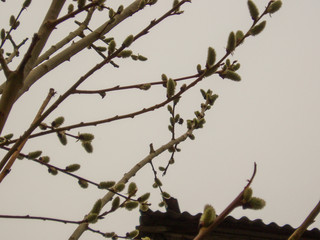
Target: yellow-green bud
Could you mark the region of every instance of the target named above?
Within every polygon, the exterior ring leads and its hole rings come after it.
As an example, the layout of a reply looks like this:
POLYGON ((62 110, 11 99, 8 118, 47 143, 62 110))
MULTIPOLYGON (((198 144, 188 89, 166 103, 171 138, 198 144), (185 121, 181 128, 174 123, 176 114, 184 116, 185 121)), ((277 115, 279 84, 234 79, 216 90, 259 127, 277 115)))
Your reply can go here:
POLYGON ((123 45, 125 47, 129 47, 132 43, 134 39, 134 36, 132 35, 130 35, 124 40, 123 45))
POLYGON ((117 196, 112 202, 111 212, 112 211, 113 211, 117 209, 119 207, 120 203, 120 198, 117 196))
POLYGON ((141 55, 138 55, 138 60, 142 61, 146 61, 148 58, 141 55))
POLYGON ((175 92, 175 87, 176 85, 173 79, 170 78, 167 82, 167 86, 166 84, 167 90, 167 97, 169 98, 173 96, 175 92))
POLYGON ((127 58, 131 56, 132 52, 131 50, 125 50, 121 51, 118 55, 118 57, 125 58, 127 58))
POLYGON ((117 192, 121 192, 125 187, 125 184, 124 183, 120 183, 114 186, 114 190, 117 192))
POLYGON ((267 10, 269 14, 272 14, 276 12, 280 9, 282 5, 282 1, 280 0, 278 0, 274 2, 270 4, 270 5, 267 10))
POLYGON ((244 33, 240 30, 239 29, 236 33, 236 43, 239 44, 243 42, 244 33))
POLYGON ((39 161, 40 159, 40 161, 45 163, 49 163, 50 159, 50 157, 48 156, 44 156, 40 157, 39 161))
POLYGON ((23 4, 23 8, 25 8, 29 7, 30 3, 31 5, 31 0, 25 0, 23 4))
POLYGON ((116 42, 112 39, 109 44, 108 49, 108 54, 111 55, 115 50, 116 46, 116 42))
POLYGON ((144 212, 148 211, 149 207, 147 204, 140 204, 140 208, 139 206, 140 211, 144 212))
POLYGON ((144 202, 148 200, 150 196, 150 193, 146 193, 144 194, 138 198, 139 203, 140 202, 144 202))
POLYGON ((136 238, 139 234, 139 230, 135 230, 133 231, 132 231, 126 234, 126 237, 130 239, 132 239, 136 238))
POLYGON ((259 11, 257 7, 256 6, 253 1, 249 0, 247 1, 249 10, 252 20, 256 21, 258 19, 259 15, 259 11))
POLYGON ((113 181, 107 181, 103 182, 100 182, 99 184, 99 188, 102 189, 108 189, 114 186, 115 184, 115 182, 113 181))
POLYGON ((240 75, 239 75, 235 72, 230 70, 226 70, 222 75, 223 78, 225 78, 235 81, 240 81, 241 79, 240 75))
POLYGON ((261 199, 262 198, 253 197, 245 204, 244 204, 243 208, 249 208, 255 210, 259 210, 263 208, 266 204, 265 200, 261 199))
POLYGON ((139 203, 135 201, 127 201, 125 204, 125 208, 130 211, 134 209, 139 206, 139 203))
POLYGON ((165 199, 170 199, 171 198, 170 194, 166 192, 162 192, 162 197, 165 199))
POLYGON ((202 215, 201 214, 200 222, 200 226, 204 227, 208 227, 209 225, 213 223, 216 218, 216 214, 214 209, 211 205, 207 205, 204 207, 204 211, 202 215))
POLYGON ((95 213, 91 213, 86 217, 86 221, 90 223, 94 223, 97 222, 98 216, 99 215, 95 213))
POLYGON ((94 135, 89 133, 83 133, 78 135, 79 140, 84 141, 92 141, 94 139, 94 135))
POLYGON ((250 30, 250 34, 254 36, 255 36, 262 32, 266 25, 266 21, 264 21, 259 24, 255 26, 250 30))
POLYGON ((151 84, 150 83, 148 84, 143 84, 139 86, 139 89, 144 90, 149 90, 151 88, 151 84))
POLYGON ((53 167, 49 167, 48 170, 49 173, 55 176, 55 175, 59 174, 58 173, 57 169, 53 167))
POLYGON ((32 159, 34 159, 40 157, 42 153, 42 151, 36 151, 28 153, 27 158, 32 159))
POLYGON ((15 17, 12 15, 11 14, 9 21, 9 25, 12 26, 14 25, 15 21, 15 17))
POLYGON ((93 147, 90 141, 84 141, 83 140, 82 145, 86 151, 86 152, 91 153, 93 152, 93 147))
POLYGON ((66 135, 64 131, 60 132, 57 132, 57 135, 59 140, 62 145, 66 145, 67 143, 67 139, 66 135))
POLYGON ((70 13, 74 11, 74 5, 73 4, 69 4, 68 9, 68 13, 70 13))
POLYGON ((252 193, 253 193, 252 189, 249 187, 245 188, 245 189, 243 193, 243 202, 245 203, 249 201, 252 197, 252 193))
POLYGON ((51 123, 51 125, 53 128, 57 128, 61 126, 64 122, 64 120, 65 120, 63 116, 61 116, 57 118, 51 123))
POLYGON ((234 32, 231 32, 229 35, 226 49, 228 53, 232 52, 232 50, 233 52, 236 46, 236 40, 234 32))
POLYGON ((102 200, 100 199, 96 201, 91 211, 91 213, 94 213, 98 215, 100 213, 102 206, 102 200))
POLYGON ((111 8, 109 10, 109 18, 113 18, 115 14, 114 10, 111 8))
POLYGON ((72 164, 68 166, 64 169, 68 172, 74 172, 80 169, 80 165, 78 164, 72 164))
POLYGON ((6 35, 5 31, 6 30, 2 28, 1 31, 1 39, 4 40, 6 35))
POLYGON ((212 64, 213 66, 216 60, 216 54, 215 50, 211 47, 208 48, 207 59, 206 66, 211 68, 212 64))
POLYGON ((84 180, 80 179, 79 179, 78 183, 82 188, 86 189, 88 186, 88 182, 84 180))
POLYGON ((134 196, 138 189, 136 183, 132 182, 131 182, 128 187, 128 195, 130 196, 134 196))
POLYGON ((158 186, 162 186, 162 183, 159 178, 155 178, 155 182, 157 185, 158 186))

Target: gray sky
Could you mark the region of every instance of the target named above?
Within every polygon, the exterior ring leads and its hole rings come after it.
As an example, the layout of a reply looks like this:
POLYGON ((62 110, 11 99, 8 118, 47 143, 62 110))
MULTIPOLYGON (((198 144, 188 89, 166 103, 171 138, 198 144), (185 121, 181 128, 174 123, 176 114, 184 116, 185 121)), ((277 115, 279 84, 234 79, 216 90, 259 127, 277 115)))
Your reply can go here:
MULTIPOLYGON (((275 222, 281 226, 285 223, 297 228, 319 200, 317 187, 319 182, 320 116, 320 83, 318 75, 320 33, 318 29, 320 2, 316 0, 304 1, 284 1, 281 11, 267 18, 267 28, 258 36, 249 38, 235 52, 231 59, 241 62, 240 72, 242 82, 234 82, 214 76, 206 79, 184 96, 176 109, 185 120, 193 117, 193 112, 199 109, 201 101, 200 88, 212 90, 220 96, 213 109, 207 113, 205 127, 195 132, 196 140, 183 142, 180 146, 182 151, 175 156, 176 163, 171 166, 166 177, 162 179, 164 189, 179 200, 181 210, 195 214, 202 211, 204 205, 208 203, 213 205, 219 214, 243 188, 252 174, 254 161, 258 164, 258 171, 253 184, 254 195, 266 200, 268 206, 259 211, 237 209, 231 215, 235 217, 247 216, 251 219, 261 219, 266 223, 275 222)), ((130 48, 135 52, 148 57, 148 62, 134 62, 127 60, 118 60, 119 70, 107 65, 79 89, 94 89, 159 80, 162 72, 173 78, 195 74, 197 63, 205 64, 208 45, 215 48, 218 59, 223 56, 229 31, 247 30, 251 24, 246 1, 231 0, 225 1, 195 0, 183 7, 185 14, 169 18, 130 48)), ((32 140, 25 146, 25 151, 43 150, 52 160, 52 164, 62 167, 72 163, 81 163, 80 175, 94 181, 117 180, 137 162, 148 154, 150 142, 157 148, 171 139, 168 129, 169 115, 165 108, 133 119, 117 121, 95 128, 73 130, 74 135, 81 131, 95 133, 94 154, 86 154, 79 144, 70 139, 67 147, 61 146, 55 135, 32 140)), ((0 214, 34 215, 79 220, 90 210, 95 200, 103 196, 104 192, 93 187, 84 190, 80 188, 75 180, 62 174, 51 176, 45 168, 29 161, 18 161, 10 174, 0 186, 1 195, 0 214)), ((98 96, 73 96, 48 118, 48 123, 61 114, 66 118, 66 124, 105 118, 142 109, 165 99, 165 88, 153 87, 148 91, 134 90, 110 93, 103 100, 98 96)), ((48 74, 19 100, 10 117, 5 134, 13 131, 18 137, 30 123, 50 87, 52 87, 60 94, 101 59, 95 53, 87 50, 79 56, 48 74)), ((75 230, 75 225, 34 221, 0 219, 1 236, 6 239, 66 239, 75 230)), ((159 16, 171 6, 171 1, 164 0, 119 26, 110 35, 120 42, 127 36, 141 31, 149 21, 159 16)), ((23 17, 22 28, 14 35, 18 40, 31 35, 36 31, 50 1, 33 0, 32 4, 23 17)), ((138 213, 121 211, 105 221, 91 226, 102 231, 117 231, 121 236, 138 225, 138 213)), ((138 184, 140 194, 152 191, 152 209, 156 210, 160 197, 157 191, 152 189, 152 172, 150 166, 146 166, 133 180, 138 184)), ((21 0, 0 5, 1 26, 6 28, 9 16, 17 13, 21 0)), ((72 24, 58 30, 49 46, 59 40, 72 24)), ((165 166, 169 157, 167 153, 154 160, 156 166, 165 166)), ((98 234, 85 233, 82 239, 102 239, 98 234)), ((255 1, 262 12, 267 1, 255 1)), ((118 2, 125 5, 132 1, 114 1, 108 1, 113 7, 118 2)), ((177 134, 185 132, 185 125, 178 129, 177 134)), ((100 14, 95 20, 96 24, 104 16, 100 14)), ((311 227, 320 227, 317 220, 311 227)))

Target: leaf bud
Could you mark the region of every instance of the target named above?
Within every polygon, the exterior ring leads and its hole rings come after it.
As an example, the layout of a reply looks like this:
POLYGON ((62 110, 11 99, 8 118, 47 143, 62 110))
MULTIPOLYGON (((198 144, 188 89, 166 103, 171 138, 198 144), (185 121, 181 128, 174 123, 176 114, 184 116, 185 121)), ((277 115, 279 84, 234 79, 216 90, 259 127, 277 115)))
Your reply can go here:
POLYGON ((249 10, 252 20, 256 21, 258 19, 259 15, 259 11, 254 2, 250 0, 247 1, 249 2, 247 2, 249 10))
POLYGON ((39 158, 40 161, 44 163, 49 163, 50 159, 50 157, 48 156, 43 156, 39 158))
POLYGON ((132 51, 130 50, 125 50, 121 51, 118 55, 118 57, 125 58, 127 58, 131 56, 132 55, 132 51))
POLYGON ((13 138, 11 137, 15 136, 11 133, 12 134, 8 134, 3 137, 7 140, 7 141, 11 139, 13 138))
POLYGON ((9 21, 9 25, 12 26, 14 25, 16 19, 15 18, 13 15, 11 15, 9 21))
POLYGON ((211 68, 212 64, 213 66, 216 60, 216 54, 215 50, 211 47, 208 48, 207 59, 206 66, 211 68))
POLYGON ((280 9, 282 5, 282 1, 281 0, 277 0, 270 4, 267 10, 269 14, 272 14, 276 12, 280 9))
POLYGON ((111 55, 115 50, 116 46, 116 42, 113 40, 111 40, 108 47, 108 54, 111 55))
POLYGON ((82 133, 80 134, 79 132, 78 136, 79 140, 84 141, 92 141, 94 139, 94 135, 89 133, 82 133))
POLYGON ((64 122, 64 120, 65 120, 63 116, 61 116, 57 118, 51 123, 51 125, 53 128, 57 128, 61 126, 64 122))
POLYGON ((112 211, 113 211, 117 209, 119 207, 120 203, 120 198, 117 196, 112 202, 111 212, 112 211))
POLYGON ((133 231, 132 231, 126 234, 126 237, 130 239, 132 239, 136 238, 139 234, 139 230, 135 230, 133 231))
POLYGON ((146 193, 144 194, 138 198, 138 201, 142 203, 143 202, 147 201, 149 199, 150 195, 150 193, 146 193))
POLYGON ((99 215, 95 213, 91 213, 86 217, 86 221, 89 223, 93 223, 97 222, 98 216, 99 215))
POLYGON ((121 14, 123 12, 124 8, 124 6, 122 5, 120 5, 117 10, 117 14, 121 14))
POLYGON ((143 84, 139 86, 139 89, 144 90, 149 90, 151 88, 151 84, 149 83, 147 84, 143 84))
POLYGON ((207 227, 211 224, 213 223, 216 218, 216 214, 214 208, 210 205, 206 204, 208 205, 205 205, 203 214, 201 216, 200 221, 199 223, 201 227, 207 227))
POLYGON ((25 8, 29 7, 30 3, 31 5, 31 0, 25 0, 23 4, 23 8, 25 8))
POLYGON ((134 196, 138 189, 136 183, 132 182, 131 182, 128 187, 128 195, 130 196, 134 196))
POLYGON ((49 167, 48 170, 49 173, 55 176, 55 175, 59 174, 58 173, 57 169, 53 167, 49 167))
POLYGON ((146 61, 149 59, 147 57, 140 55, 138 55, 138 60, 141 61, 146 61))
POLYGON ((140 204, 139 210, 143 212, 144 212, 148 211, 149 207, 147 204, 140 204))
POLYGON ((156 186, 162 186, 162 183, 159 178, 155 177, 157 178, 154 179, 156 184, 158 185, 156 186))
POLYGON ((81 187, 85 189, 88 188, 88 182, 82 179, 79 179, 78 183, 81 187))
POLYGON ((91 211, 91 213, 99 214, 101 210, 102 206, 102 200, 100 199, 98 199, 95 203, 91 211))
POLYGON ((134 39, 134 36, 132 35, 130 35, 124 40, 123 45, 125 47, 129 47, 132 43, 134 39))
POLYGON ((115 184, 115 182, 113 181, 103 181, 105 182, 100 182, 98 188, 101 189, 108 189, 114 186, 115 184))
POLYGON ((175 87, 176 85, 173 79, 170 78, 167 82, 166 86, 167 88, 167 97, 169 98, 173 96, 175 92, 175 87))
POLYGON ((2 28, 1 31, 1 39, 4 40, 6 36, 5 29, 2 28))
POLYGON ((253 194, 252 188, 248 187, 246 187, 243 193, 243 202, 245 203, 249 201, 252 197, 252 192, 253 194))
POLYGON ((162 197, 165 199, 170 199, 171 198, 170 194, 166 192, 162 192, 162 197))
POLYGON ((64 169, 68 172, 74 172, 80 169, 80 165, 78 164, 72 164, 68 166, 64 169))
POLYGON ((114 186, 114 190, 117 192, 121 192, 125 187, 125 184, 123 183, 119 183, 114 186))
POLYGON ((83 148, 85 149, 87 153, 92 153, 93 151, 93 147, 90 141, 83 141, 82 144, 83 148))
POLYGON ((223 72, 221 76, 222 78, 226 78, 234 81, 240 81, 241 79, 240 74, 239 76, 236 72, 229 70, 225 70, 227 71, 223 72))
POLYGON ((64 131, 59 131, 61 132, 57 132, 57 135, 59 140, 62 145, 66 145, 67 143, 67 139, 66 135, 64 131))
POLYGON ((239 29, 236 33, 236 43, 238 44, 242 43, 244 39, 243 40, 244 36, 244 33, 240 30, 239 29))
POLYGON ((266 21, 264 21, 259 24, 255 26, 250 30, 250 34, 253 36, 255 36, 262 32, 266 25, 266 21))
POLYGON ((263 199, 255 197, 252 197, 247 203, 243 204, 243 207, 244 209, 247 208, 255 210, 259 210, 263 208, 266 204, 266 203, 263 199))
POLYGON ((162 81, 167 81, 168 79, 166 75, 164 74, 162 74, 161 77, 162 81))
POLYGON ((42 152, 43 151, 36 151, 32 152, 29 152, 27 156, 28 159, 35 159, 41 156, 42 152))
POLYGON ((69 4, 68 9, 68 14, 74 11, 74 5, 73 4, 69 4))
POLYGON ((226 49, 228 53, 229 53, 233 52, 236 46, 236 40, 234 32, 231 32, 229 35, 226 49))
POLYGON ((128 210, 130 211, 134 209, 139 206, 139 203, 135 201, 128 201, 126 202, 124 207, 128 210))
POLYGON ((111 7, 109 10, 109 17, 110 19, 114 17, 115 13, 113 9, 111 7))

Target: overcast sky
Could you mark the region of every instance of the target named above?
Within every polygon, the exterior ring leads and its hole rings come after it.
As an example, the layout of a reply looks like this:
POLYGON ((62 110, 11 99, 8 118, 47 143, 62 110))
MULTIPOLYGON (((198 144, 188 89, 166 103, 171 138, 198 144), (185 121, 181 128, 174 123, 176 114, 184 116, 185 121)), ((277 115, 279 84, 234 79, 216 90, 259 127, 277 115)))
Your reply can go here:
MULTIPOLYGON (((252 174, 255 161, 259 167, 253 185, 254 195, 266 199, 267 205, 263 210, 257 211, 237 209, 231 215, 237 218, 244 216, 254 219, 262 219, 266 224, 274 222, 281 226, 288 224, 296 228, 319 201, 320 163, 320 107, 319 51, 320 35, 320 2, 316 0, 302 1, 301 0, 283 1, 282 10, 267 18, 267 28, 258 36, 249 38, 234 53, 230 60, 238 60, 241 64, 239 71, 243 81, 235 82, 213 76, 206 79, 185 95, 176 109, 185 120, 193 117, 193 112, 198 110, 202 99, 199 89, 212 89, 219 97, 213 109, 207 113, 205 128, 195 131, 196 141, 188 140, 180 145, 182 151, 175 156, 176 163, 170 167, 167 175, 162 179, 163 189, 179 200, 181 210, 195 214, 201 212, 207 202, 214 206, 218 214, 239 194, 252 174)), ((193 0, 191 4, 183 5, 184 14, 169 18, 131 47, 134 52, 148 57, 148 62, 133 62, 129 60, 116 60, 119 70, 107 65, 79 89, 98 89, 141 82, 160 81, 162 72, 173 78, 195 74, 197 63, 205 64, 208 45, 215 48, 218 59, 224 55, 229 31, 247 30, 251 23, 246 1, 232 0, 221 1, 207 0, 193 0)), ((71 139, 66 147, 61 145, 55 135, 30 140, 25 148, 25 152, 41 150, 52 158, 52 164, 62 167, 72 163, 81 163, 80 175, 94 181, 117 180, 136 163, 148 154, 150 142, 156 148, 168 142, 171 136, 167 128, 170 116, 165 108, 135 118, 114 122, 95 128, 72 130, 73 135, 79 132, 91 132, 95 134, 94 154, 87 154, 80 145, 71 139)), ((52 177, 43 166, 27 161, 17 161, 9 176, 0 184, 0 214, 34 215, 79 220, 91 209, 93 203, 104 195, 103 191, 90 187, 84 190, 79 187, 76 180, 61 174, 52 177)), ((103 100, 99 95, 83 96, 73 96, 48 118, 48 123, 60 115, 64 116, 67 124, 106 118, 139 110, 162 101, 166 93, 163 87, 153 87, 148 91, 134 90, 110 93, 103 100)), ((17 137, 26 129, 51 86, 60 94, 101 59, 92 51, 87 50, 79 56, 48 74, 19 100, 12 112, 4 134, 13 132, 17 137)), ((77 226, 37 221, 0 219, 1 238, 13 240, 24 239, 67 239, 77 226)), ((172 0, 162 0, 154 7, 146 9, 122 24, 109 34, 120 42, 128 35, 138 33, 153 19, 160 16, 171 7, 172 0)), ((23 15, 21 29, 14 34, 15 39, 30 37, 38 28, 50 1, 33 0, 31 6, 23 15)), ((105 221, 91 226, 104 232, 115 231, 121 235, 137 226, 139 213, 121 211, 105 221)), ((152 191, 152 209, 157 211, 160 198, 158 191, 152 189, 152 169, 148 165, 132 180, 138 183, 140 194, 152 191)), ((1 26, 7 29, 9 16, 17 13, 22 1, 0 2, 0 14, 1 26)), ((74 26, 71 22, 64 27, 59 27, 48 47, 57 41, 74 26)), ((156 166, 165 166, 170 155, 166 153, 154 160, 156 166)), ((82 239, 102 239, 98 234, 85 233, 82 239)), ((110 6, 127 5, 132 1, 110 1, 110 6)), ((268 1, 257 1, 261 13, 268 1)), ((106 15, 100 14, 93 22, 96 26, 106 15)), ((181 135, 186 129, 184 124, 176 133, 181 135)), ((318 219, 311 227, 320 228, 318 219)), ((19 61, 11 63, 12 69, 19 61)), ((4 78, 1 72, 1 84, 4 78)))

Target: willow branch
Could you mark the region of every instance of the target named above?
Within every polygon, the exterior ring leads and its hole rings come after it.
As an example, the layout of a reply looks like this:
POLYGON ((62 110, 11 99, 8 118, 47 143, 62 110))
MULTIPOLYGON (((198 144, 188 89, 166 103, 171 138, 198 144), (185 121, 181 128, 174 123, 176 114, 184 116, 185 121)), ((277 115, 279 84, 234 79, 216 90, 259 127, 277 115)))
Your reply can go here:
MULTIPOLYGON (((153 159, 176 144, 185 141, 192 133, 193 129, 191 129, 176 139, 170 141, 166 144, 160 147, 151 153, 149 154, 143 159, 139 162, 120 179, 117 184, 127 183, 131 178, 135 176, 140 169, 141 169, 153 159)), ((70 240, 77 240, 81 236, 83 232, 87 230, 88 224, 84 223, 80 224, 74 232, 69 239, 70 240)), ((102 207, 106 205, 113 197, 115 193, 109 192, 101 199, 102 201, 102 207)))
POLYGON ((80 224, 84 221, 75 221, 62 219, 46 217, 35 216, 27 215, 0 215, 0 218, 13 219, 19 219, 36 220, 51 221, 58 222, 66 224, 68 223, 71 224, 80 224))
POLYGON ((251 184, 256 174, 257 166, 255 162, 254 165, 254 170, 252 175, 246 186, 244 188, 239 194, 226 208, 215 220, 213 223, 206 228, 201 228, 198 234, 194 239, 195 240, 199 240, 204 239, 206 235, 207 235, 215 229, 235 208, 241 206, 245 189, 249 187, 251 184))
POLYGON ((80 35, 87 26, 89 23, 92 17, 94 10, 93 8, 89 10, 85 19, 80 25, 77 29, 72 32, 69 33, 68 36, 67 36, 57 43, 49 48, 46 52, 39 56, 35 63, 35 66, 37 66, 44 61, 49 59, 49 57, 70 42, 76 37, 80 35))
MULTIPOLYGON (((1 161, 1 166, 4 166, 3 170, 0 173, 0 183, 1 183, 3 179, 7 176, 11 169, 11 168, 15 161, 28 139, 28 137, 26 137, 22 143, 18 146, 16 150, 12 155, 7 161, 1 161), (4 165, 5 163, 5 167, 4 165)), ((33 123, 37 121, 38 117, 39 119, 41 115, 44 110, 48 104, 50 100, 54 95, 54 90, 52 89, 51 88, 46 98, 40 108, 33 122, 33 123)))
POLYGON ((311 224, 312 224, 319 213, 320 211, 320 200, 315 207, 304 221, 295 231, 288 239, 289 240, 299 240, 303 234, 311 224))

